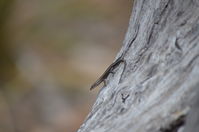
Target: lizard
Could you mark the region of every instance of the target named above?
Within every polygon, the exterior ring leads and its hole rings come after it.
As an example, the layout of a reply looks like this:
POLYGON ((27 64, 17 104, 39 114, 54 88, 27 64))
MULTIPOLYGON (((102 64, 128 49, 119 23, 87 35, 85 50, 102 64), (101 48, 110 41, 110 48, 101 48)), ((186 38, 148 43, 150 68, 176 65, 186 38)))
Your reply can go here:
POLYGON ((106 70, 99 78, 96 82, 95 80, 95 82, 90 88, 91 91, 93 89, 102 83, 103 81, 105 86, 106 86, 106 80, 109 74, 112 73, 113 73, 113 71, 120 63, 124 62, 125 67, 126 65, 126 61, 124 59, 124 55, 122 54, 119 58, 114 61, 106 70))

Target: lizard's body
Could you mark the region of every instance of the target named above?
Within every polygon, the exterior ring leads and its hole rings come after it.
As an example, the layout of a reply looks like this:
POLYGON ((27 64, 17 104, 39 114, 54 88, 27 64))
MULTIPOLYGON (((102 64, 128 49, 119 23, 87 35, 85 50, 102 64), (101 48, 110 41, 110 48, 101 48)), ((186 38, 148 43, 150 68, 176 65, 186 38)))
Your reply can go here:
POLYGON ((104 82, 104 85, 106 85, 106 82, 105 81, 110 73, 113 73, 113 71, 115 68, 116 67, 121 63, 124 62, 126 66, 126 64, 125 61, 123 57, 125 56, 121 55, 117 60, 112 63, 100 77, 91 87, 90 90, 94 89, 96 87, 103 82, 104 82))

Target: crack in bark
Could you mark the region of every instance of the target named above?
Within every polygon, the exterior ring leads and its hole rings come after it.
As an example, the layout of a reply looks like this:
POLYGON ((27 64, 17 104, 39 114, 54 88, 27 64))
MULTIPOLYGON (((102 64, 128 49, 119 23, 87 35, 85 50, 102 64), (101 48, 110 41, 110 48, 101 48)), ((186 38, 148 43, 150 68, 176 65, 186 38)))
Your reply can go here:
POLYGON ((180 46, 178 42, 179 38, 176 38, 175 41, 175 46, 178 50, 182 51, 182 48, 180 46))
POLYGON ((183 115, 181 116, 177 119, 170 123, 169 126, 168 126, 165 128, 160 128, 160 132, 178 132, 179 128, 185 124, 185 117, 187 116, 183 115))
MULTIPOLYGON (((158 18, 159 19, 155 20, 155 22, 153 23, 158 24, 159 24, 160 21, 163 16, 163 15, 167 9, 168 7, 169 2, 170 0, 167 1, 167 2, 160 13, 159 12, 158 16, 154 16, 158 18)), ((157 14, 157 13, 156 12, 156 14, 157 14)))
POLYGON ((128 43, 127 48, 125 52, 126 54, 127 52, 130 48, 135 40, 136 40, 138 33, 140 24, 139 24, 135 27, 138 29, 135 29, 135 35, 132 40, 128 43))
POLYGON ((193 57, 186 67, 188 68, 192 67, 191 66, 194 62, 199 56, 199 54, 197 54, 197 55, 193 57))
POLYGON ((128 96, 127 94, 125 98, 123 93, 121 94, 122 98, 122 103, 125 103, 126 99, 130 96, 128 93, 128 96))

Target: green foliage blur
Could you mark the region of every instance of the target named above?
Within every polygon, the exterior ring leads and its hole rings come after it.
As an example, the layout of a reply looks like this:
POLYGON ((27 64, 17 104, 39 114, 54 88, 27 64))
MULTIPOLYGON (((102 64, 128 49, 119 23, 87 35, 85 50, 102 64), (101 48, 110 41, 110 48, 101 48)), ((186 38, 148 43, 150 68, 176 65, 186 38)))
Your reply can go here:
POLYGON ((0 67, 0 84, 2 85, 6 82, 14 75, 15 71, 15 65, 13 61, 13 59, 10 53, 7 38, 6 33, 5 35, 6 29, 5 29, 7 17, 9 14, 9 10, 12 3, 12 0, 1 0, 0 5, 0 61, 0 67))

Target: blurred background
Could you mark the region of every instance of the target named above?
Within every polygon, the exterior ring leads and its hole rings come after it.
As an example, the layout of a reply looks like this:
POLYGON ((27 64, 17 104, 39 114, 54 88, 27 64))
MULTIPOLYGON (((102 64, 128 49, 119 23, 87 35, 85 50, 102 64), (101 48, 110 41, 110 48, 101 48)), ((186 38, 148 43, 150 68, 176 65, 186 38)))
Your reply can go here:
POLYGON ((132 1, 126 0, 35 0, 0 0, 0 132, 72 132, 77 131, 89 112, 95 100, 99 88, 89 92, 90 85, 101 75, 114 59, 122 44, 127 28, 132 6, 132 1))

